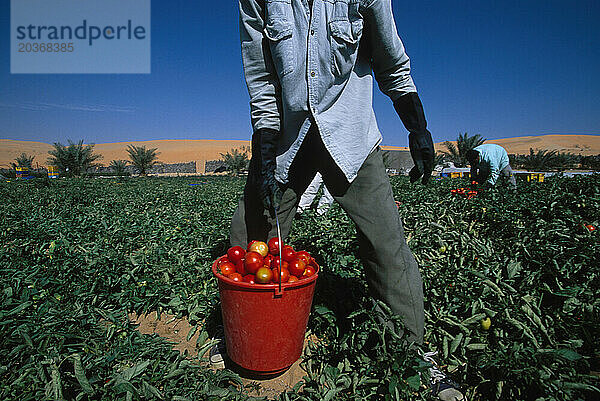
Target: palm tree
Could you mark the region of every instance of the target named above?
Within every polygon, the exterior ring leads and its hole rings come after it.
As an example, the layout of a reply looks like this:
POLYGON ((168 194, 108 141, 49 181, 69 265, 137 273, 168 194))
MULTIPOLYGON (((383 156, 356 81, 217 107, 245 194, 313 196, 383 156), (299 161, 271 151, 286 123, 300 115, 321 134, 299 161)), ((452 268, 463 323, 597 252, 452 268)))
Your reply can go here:
POLYGON ((112 160, 110 166, 113 170, 115 174, 120 175, 124 175, 126 166, 128 162, 129 161, 123 160, 112 160))
POLYGON ((447 156, 444 154, 439 152, 435 154, 434 159, 434 167, 441 166, 443 166, 447 156))
POLYGON ((466 132, 463 134, 459 134, 456 145, 448 141, 444 142, 444 146, 446 146, 447 150, 441 152, 447 160, 453 162, 456 167, 465 167, 468 163, 466 156, 468 151, 484 143, 486 139, 478 134, 470 136, 466 132))
POLYGON ((580 157, 570 152, 559 152, 557 155, 556 163, 553 167, 559 170, 564 170, 574 168, 577 163, 578 165, 580 157))
POLYGON ((56 167, 64 174, 71 176, 79 176, 92 168, 100 166, 94 161, 101 159, 102 155, 93 153, 94 144, 87 145, 83 145, 83 140, 80 140, 77 144, 69 140, 68 146, 65 146, 60 143, 54 143, 54 150, 49 151, 50 156, 48 159, 48 164, 56 167))
POLYGON ((12 169, 16 169, 18 167, 26 167, 31 170, 32 169, 32 165, 34 158, 34 156, 29 156, 25 153, 23 153, 15 159, 16 164, 11 162, 12 169))
POLYGON ((227 170, 231 172, 231 174, 237 175, 243 171, 248 169, 249 162, 248 155, 250 148, 243 146, 240 148, 235 148, 225 154, 221 153, 222 160, 227 168, 227 170))
POLYGON ((139 146, 128 145, 127 151, 131 162, 138 170, 140 175, 145 176, 150 168, 158 162, 158 155, 161 152, 157 152, 157 148, 152 148, 148 149, 144 146, 139 146))
POLYGON ((521 160, 521 164, 525 169, 529 170, 546 171, 554 169, 558 170, 562 170, 573 167, 577 160, 577 157, 571 153, 562 153, 555 150, 538 150, 536 153, 531 147, 529 155, 522 156, 521 160))
POLYGON ((581 168, 595 170, 600 170, 600 155, 597 155, 593 156, 582 156, 580 161, 581 163, 581 168))

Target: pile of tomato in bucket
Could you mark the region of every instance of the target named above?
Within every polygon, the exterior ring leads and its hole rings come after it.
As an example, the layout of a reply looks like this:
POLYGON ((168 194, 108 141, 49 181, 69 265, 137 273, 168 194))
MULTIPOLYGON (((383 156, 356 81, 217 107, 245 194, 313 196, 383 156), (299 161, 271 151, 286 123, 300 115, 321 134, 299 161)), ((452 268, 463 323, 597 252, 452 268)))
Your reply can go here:
POLYGON ((283 245, 280 251, 279 238, 275 237, 267 242, 252 240, 246 250, 239 246, 235 246, 228 249, 227 254, 217 260, 218 273, 236 282, 244 282, 252 284, 269 284, 290 283, 309 278, 314 275, 317 269, 317 265, 315 261, 307 251, 295 251, 291 245, 283 245))
POLYGON ((267 242, 253 241, 244 249, 239 246, 230 247, 227 253, 213 262, 212 271, 218 282, 225 338, 226 352, 228 359, 252 377, 271 377, 282 373, 301 357, 307 324, 309 318, 316 280, 319 273, 319 266, 307 251, 295 251, 291 246, 280 244, 279 238, 273 238, 267 242))

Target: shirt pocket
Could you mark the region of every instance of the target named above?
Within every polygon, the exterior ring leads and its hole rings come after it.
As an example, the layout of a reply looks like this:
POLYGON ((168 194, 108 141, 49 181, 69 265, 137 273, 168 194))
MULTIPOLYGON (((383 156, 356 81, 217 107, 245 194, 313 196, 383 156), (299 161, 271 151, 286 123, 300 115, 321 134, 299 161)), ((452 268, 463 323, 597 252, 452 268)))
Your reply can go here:
POLYGON ((331 51, 331 61, 332 73, 336 76, 345 76, 350 73, 357 59, 358 47, 363 29, 363 19, 358 19, 353 21, 345 20, 337 20, 329 22, 331 51))
POLYGON ((294 70, 295 60, 295 53, 293 45, 293 33, 294 27, 291 21, 290 16, 292 12, 291 4, 289 0, 272 0, 267 2, 267 23, 264 29, 264 33, 269 42, 270 53, 276 70, 280 78, 290 73, 294 70))

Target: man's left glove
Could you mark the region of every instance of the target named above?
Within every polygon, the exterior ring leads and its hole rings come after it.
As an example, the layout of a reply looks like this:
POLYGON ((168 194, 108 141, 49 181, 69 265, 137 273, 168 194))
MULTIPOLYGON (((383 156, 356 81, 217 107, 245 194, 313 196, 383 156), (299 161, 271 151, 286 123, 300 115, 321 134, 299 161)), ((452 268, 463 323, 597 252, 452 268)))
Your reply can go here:
POLYGON ((411 184, 422 178, 422 183, 427 184, 431 176, 432 171, 434 167, 434 157, 435 153, 431 134, 427 129, 427 123, 425 118, 422 104, 418 95, 416 92, 410 92, 397 99, 394 103, 395 109, 409 133, 409 147, 411 155, 415 165, 409 174, 411 184))
POLYGON ((264 128, 257 131, 254 135, 258 135, 257 141, 253 141, 257 146, 259 153, 259 175, 257 184, 259 194, 264 206, 268 211, 272 208, 278 209, 282 196, 282 192, 275 178, 276 160, 276 148, 277 140, 279 136, 279 132, 269 129, 264 128))

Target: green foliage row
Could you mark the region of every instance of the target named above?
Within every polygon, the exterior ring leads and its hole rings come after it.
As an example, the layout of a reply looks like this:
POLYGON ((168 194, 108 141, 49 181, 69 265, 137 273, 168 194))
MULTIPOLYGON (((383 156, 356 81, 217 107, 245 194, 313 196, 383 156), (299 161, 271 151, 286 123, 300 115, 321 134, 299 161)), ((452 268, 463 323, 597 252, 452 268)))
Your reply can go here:
POLYGON ((560 170, 564 170, 577 167, 581 164, 584 169, 587 166, 590 159, 571 153, 559 152, 555 150, 538 150, 536 153, 531 147, 528 155, 510 155, 509 157, 512 168, 523 168, 529 170, 539 171, 560 170))
MULTIPOLYGON (((241 400, 250 399, 235 372, 212 372, 198 355, 180 355, 158 337, 139 334, 126 318, 128 312, 164 311, 188 318, 200 333, 197 346, 207 349, 210 328, 219 318, 217 285, 209 269, 214 258, 225 253, 230 219, 243 186, 243 180, 229 177, 203 177, 201 182, 185 178, 122 180, 69 180, 0 183, 0 377, 0 399, 47 400, 134 400, 241 400)), ((456 180, 437 180, 427 187, 410 185, 405 177, 393 177, 392 182, 408 241, 420 265, 424 281, 426 317, 426 348, 439 351, 438 357, 474 400, 592 400, 598 393, 598 379, 589 373, 600 370, 600 300, 600 243, 597 231, 589 232, 582 224, 600 225, 600 177, 592 176, 521 184, 516 195, 495 189, 470 200, 450 196, 449 189, 465 184, 456 180), (482 330, 480 320, 490 316, 491 330, 482 330)), ((306 348, 303 365, 307 374, 301 386, 280 396, 280 400, 423 400, 430 394, 423 388, 428 366, 389 327, 401 327, 401 322, 369 298, 358 254, 358 242, 351 222, 336 204, 323 218, 309 212, 295 222, 289 241, 298 249, 308 249, 322 266, 308 330, 318 339, 306 348)))

